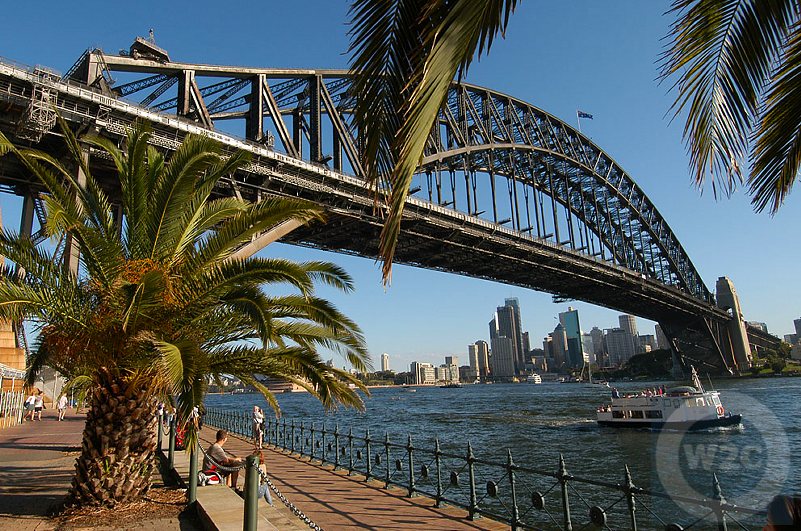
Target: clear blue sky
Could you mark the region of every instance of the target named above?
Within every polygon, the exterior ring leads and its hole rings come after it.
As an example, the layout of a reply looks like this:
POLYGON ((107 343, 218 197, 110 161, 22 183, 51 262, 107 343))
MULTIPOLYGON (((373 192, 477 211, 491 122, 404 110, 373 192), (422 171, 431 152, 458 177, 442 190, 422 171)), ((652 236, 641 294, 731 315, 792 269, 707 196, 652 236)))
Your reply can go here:
MULTIPOLYGON (((665 118, 671 101, 666 84, 657 84, 657 59, 668 27, 667 2, 577 0, 570 2, 523 1, 513 18, 506 39, 496 43, 491 54, 473 65, 467 80, 516 96, 574 124, 576 108, 594 114, 594 121, 582 120, 582 129, 637 181, 668 221, 710 288, 721 274, 732 278, 740 295, 746 319, 766 322, 771 332, 781 335, 792 332, 792 319, 801 317, 801 287, 799 283, 801 204, 798 191, 792 195, 778 215, 754 214, 744 193, 717 202, 708 189, 701 195, 689 178, 686 153, 681 141, 681 124, 665 118)), ((271 67, 340 68, 347 67, 347 3, 328 0, 284 2, 201 1, 129 2, 16 3, 4 12, 0 56, 30 65, 43 64, 65 72, 86 47, 100 47, 110 54, 128 47, 134 37, 154 28, 157 43, 177 61, 271 67)), ((356 278, 357 292, 344 297, 323 291, 363 327, 376 365, 382 352, 389 352, 393 370, 407 370, 410 360, 442 362, 445 355, 458 355, 465 362, 468 343, 488 337, 487 323, 506 297, 519 297, 524 328, 530 331, 533 347, 554 327, 556 314, 568 304, 553 305, 550 296, 516 287, 396 266, 391 289, 383 290, 378 265, 368 260, 276 245, 267 252, 299 260, 323 258, 341 264, 356 278)), ((617 326, 617 312, 576 302, 583 328, 617 326)), ((4 225, 17 227, 19 206, 17 199, 1 194, 4 225)), ((639 319, 640 333, 653 333, 653 324, 639 319)))

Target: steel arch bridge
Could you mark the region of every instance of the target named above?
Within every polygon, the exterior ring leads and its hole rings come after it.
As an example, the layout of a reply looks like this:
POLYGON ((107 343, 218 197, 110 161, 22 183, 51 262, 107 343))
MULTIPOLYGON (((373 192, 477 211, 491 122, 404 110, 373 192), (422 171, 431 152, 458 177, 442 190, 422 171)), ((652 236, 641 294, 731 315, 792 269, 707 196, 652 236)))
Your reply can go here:
MULTIPOLYGON (((464 83, 454 83, 431 134, 407 206, 396 256, 397 262, 517 285, 552 293, 555 299, 582 300, 658 321, 680 353, 711 368, 734 369, 748 360, 731 347, 735 333, 729 311, 719 308, 675 234, 644 192, 609 155, 569 125, 530 104, 492 90, 464 83)), ((327 207, 329 222, 300 228, 277 228, 242 251, 249 254, 280 237, 282 241, 375 258, 382 211, 374 207, 374 192, 364 181, 359 156, 359 138, 351 113, 356 96, 350 89, 350 76, 346 71, 248 68, 170 62, 166 52, 139 38, 128 54, 115 56, 89 49, 62 78, 49 71, 0 63, 0 127, 16 139, 60 155, 54 128, 57 111, 80 133, 89 130, 118 139, 136 119, 153 123, 155 144, 173 150, 187 133, 211 134, 230 149, 245 149, 254 155, 250 166, 224 183, 219 192, 257 199, 269 193, 304 197, 327 207)), ((0 185, 26 198, 22 227, 31 234, 38 187, 9 162, 0 159, 0 185)), ((102 174, 103 159, 89 156, 102 174)))

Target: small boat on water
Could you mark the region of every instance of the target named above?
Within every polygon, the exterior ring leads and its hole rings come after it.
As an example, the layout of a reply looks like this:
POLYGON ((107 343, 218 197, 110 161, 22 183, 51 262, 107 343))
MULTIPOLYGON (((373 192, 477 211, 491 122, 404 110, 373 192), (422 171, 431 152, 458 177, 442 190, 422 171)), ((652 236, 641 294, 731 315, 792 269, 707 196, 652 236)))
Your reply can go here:
POLYGON ((539 374, 535 373, 530 375, 526 378, 526 383, 541 384, 542 382, 542 378, 539 374))
POLYGON ((447 384, 438 386, 441 388, 462 388, 462 384, 458 383, 449 383, 447 384))
POLYGON ((692 378, 693 386, 683 386, 667 389, 664 394, 651 395, 645 394, 615 396, 617 390, 613 390, 612 404, 600 406, 597 410, 597 423, 602 426, 660 429, 666 428, 672 429, 694 430, 739 425, 742 419, 741 415, 727 412, 721 403, 719 391, 706 391, 701 383, 696 371, 692 366, 692 378))

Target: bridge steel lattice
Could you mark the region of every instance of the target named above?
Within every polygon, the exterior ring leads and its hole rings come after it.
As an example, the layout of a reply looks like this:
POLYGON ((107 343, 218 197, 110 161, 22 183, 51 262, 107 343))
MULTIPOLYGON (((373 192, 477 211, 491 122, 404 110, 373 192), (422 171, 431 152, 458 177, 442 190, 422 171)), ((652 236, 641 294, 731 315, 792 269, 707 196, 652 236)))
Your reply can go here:
MULTIPOLYGON (((551 293, 555 300, 582 300, 659 322, 679 353, 708 368, 735 369, 744 362, 733 357, 728 312, 719 308, 675 234, 644 192, 609 155, 569 125, 530 104, 492 90, 464 83, 454 83, 433 130, 407 204, 396 259, 400 263, 511 284, 551 293)), ((120 139, 136 119, 153 123, 153 143, 167 150, 174 149, 189 132, 213 136, 231 150, 244 149, 252 154, 252 163, 223 183, 218 192, 257 200, 267 194, 300 196, 325 206, 329 221, 280 233, 284 242, 375 258, 383 211, 374 203, 375 191, 365 182, 360 162, 359 139, 351 114, 356 95, 350 91, 350 76, 346 71, 250 68, 169 62, 165 56, 104 55, 100 50, 89 50, 62 79, 52 72, 0 62, 0 128, 16 141, 63 156, 54 126, 56 111, 80 134, 90 132, 120 139)), ((32 220, 40 187, 7 157, 0 159, 0 187, 26 197, 22 229, 32 236, 32 220)), ((108 187, 114 194, 109 162, 89 151, 90 162, 98 175, 108 169, 108 187)), ((248 252, 256 252, 261 240, 248 252)))

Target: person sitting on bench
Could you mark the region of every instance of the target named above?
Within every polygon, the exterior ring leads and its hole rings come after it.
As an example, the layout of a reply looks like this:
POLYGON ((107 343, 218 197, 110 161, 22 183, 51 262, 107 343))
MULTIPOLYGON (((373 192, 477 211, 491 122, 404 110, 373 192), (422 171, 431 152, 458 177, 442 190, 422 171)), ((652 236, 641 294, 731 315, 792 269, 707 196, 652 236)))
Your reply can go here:
POLYGON ((203 463, 203 473, 214 472, 226 479, 226 484, 235 489, 236 489, 238 481, 239 470, 227 471, 219 467, 239 467, 243 464, 242 460, 225 451, 223 448, 228 438, 228 434, 226 430, 219 430, 216 434, 216 442, 211 444, 205 455, 203 463))

